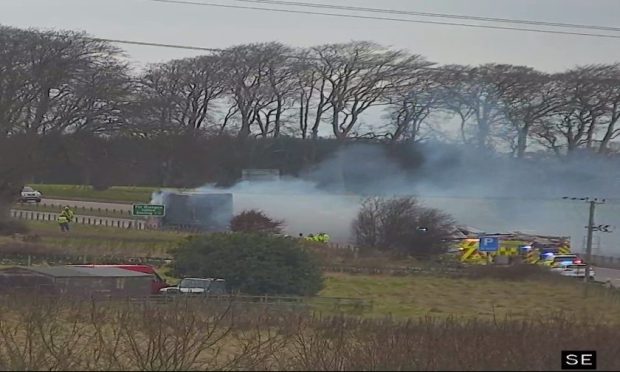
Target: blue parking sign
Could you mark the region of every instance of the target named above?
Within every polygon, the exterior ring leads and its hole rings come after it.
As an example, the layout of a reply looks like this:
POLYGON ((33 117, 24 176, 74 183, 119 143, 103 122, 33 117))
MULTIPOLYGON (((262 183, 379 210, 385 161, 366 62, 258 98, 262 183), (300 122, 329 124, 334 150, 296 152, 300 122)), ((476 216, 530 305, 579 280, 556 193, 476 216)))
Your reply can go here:
POLYGON ((479 251, 482 252, 494 252, 498 251, 499 247, 499 238, 497 237, 482 237, 480 238, 479 247, 479 251))

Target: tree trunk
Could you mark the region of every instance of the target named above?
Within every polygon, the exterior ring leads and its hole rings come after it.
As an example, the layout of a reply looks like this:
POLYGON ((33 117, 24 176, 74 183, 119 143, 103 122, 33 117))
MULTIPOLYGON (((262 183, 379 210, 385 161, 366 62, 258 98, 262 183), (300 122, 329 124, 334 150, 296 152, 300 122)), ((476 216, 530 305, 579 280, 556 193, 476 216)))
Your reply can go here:
POLYGON ((526 131, 522 129, 518 131, 517 144, 517 158, 523 158, 527 147, 527 131, 526 131))

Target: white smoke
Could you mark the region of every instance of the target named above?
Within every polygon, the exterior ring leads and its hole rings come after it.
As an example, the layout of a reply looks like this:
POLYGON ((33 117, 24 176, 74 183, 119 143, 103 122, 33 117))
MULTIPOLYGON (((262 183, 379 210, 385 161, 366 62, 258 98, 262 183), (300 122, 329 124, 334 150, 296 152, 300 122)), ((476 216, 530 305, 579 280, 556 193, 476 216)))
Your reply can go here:
MULTIPOLYGON (((412 149, 411 164, 389 154, 385 148, 374 145, 352 145, 346 147, 324 162, 303 173, 300 178, 283 177, 277 181, 240 182, 229 188, 201 187, 198 191, 208 193, 229 192, 233 194, 234 214, 249 209, 260 209, 275 219, 285 219, 285 232, 292 235, 326 232, 336 241, 343 243, 351 242, 350 227, 364 196, 415 195, 426 206, 438 208, 453 215, 460 224, 475 227, 489 233, 519 231, 549 235, 570 236, 574 249, 581 250, 587 219, 587 205, 582 202, 562 200, 563 196, 608 198, 608 203, 598 207, 596 222, 620 227, 620 165, 619 160, 581 154, 569 158, 532 161, 514 159, 441 144, 425 144, 412 149)), ((620 255, 620 231, 611 234, 599 233, 595 238, 595 254, 620 255)))

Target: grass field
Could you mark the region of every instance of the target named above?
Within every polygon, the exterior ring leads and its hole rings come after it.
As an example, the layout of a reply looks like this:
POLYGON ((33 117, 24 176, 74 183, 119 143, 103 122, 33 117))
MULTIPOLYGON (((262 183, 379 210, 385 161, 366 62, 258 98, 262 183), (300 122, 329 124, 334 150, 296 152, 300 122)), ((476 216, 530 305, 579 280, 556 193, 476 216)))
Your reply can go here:
MULTIPOLYGON (((448 276, 418 274, 405 276, 367 275, 356 275, 337 273, 326 273, 325 287, 318 295, 326 297, 362 298, 373 302, 373 309, 363 315, 375 317, 390 316, 397 318, 421 317, 429 315, 438 316, 491 317, 508 315, 518 317, 544 316, 552 313, 563 312, 573 315, 595 314, 597 318, 608 320, 620 320, 620 297, 594 287, 587 301, 581 299, 582 284, 569 278, 555 277, 519 280, 501 280, 489 278, 459 278, 448 276)), ((163 231, 130 230, 88 225, 73 225, 70 234, 61 233, 55 223, 30 221, 26 223, 31 230, 31 234, 39 237, 38 243, 56 251, 81 252, 90 255, 94 254, 107 255, 165 256, 167 251, 189 234, 163 231)), ((12 238, 0 237, 0 245, 10 244, 12 238)))
POLYGON ((52 198, 74 200, 104 201, 125 203, 140 202, 149 202, 153 192, 159 189, 155 187, 114 186, 102 191, 94 190, 91 186, 75 185, 40 184, 31 184, 30 186, 42 193, 44 198, 52 198))
POLYGON ((337 274, 327 274, 325 287, 319 295, 331 297, 354 297, 372 300, 374 304, 371 316, 382 316, 389 315, 399 318, 419 317, 428 315, 439 316, 489 317, 510 315, 516 317, 548 316, 560 312, 580 316, 589 314, 601 320, 620 321, 620 295, 607 296, 603 289, 593 288, 591 296, 586 302, 581 298, 582 288, 581 284, 569 278, 554 278, 547 280, 529 280, 519 281, 457 278, 423 275, 401 277, 387 276, 372 276, 337 274))
MULTIPOLYGON (((63 233, 59 231, 58 227, 55 223, 31 221, 25 222, 31 231, 31 235, 35 235, 40 238, 36 243, 48 246, 57 252, 60 247, 68 252, 82 252, 97 253, 101 255, 132 254, 138 256, 165 256, 167 251, 178 244, 181 239, 185 238, 187 234, 177 232, 124 229, 87 225, 73 224, 69 233, 63 233)), ((0 245, 12 242, 11 238, 2 238, 0 245)))

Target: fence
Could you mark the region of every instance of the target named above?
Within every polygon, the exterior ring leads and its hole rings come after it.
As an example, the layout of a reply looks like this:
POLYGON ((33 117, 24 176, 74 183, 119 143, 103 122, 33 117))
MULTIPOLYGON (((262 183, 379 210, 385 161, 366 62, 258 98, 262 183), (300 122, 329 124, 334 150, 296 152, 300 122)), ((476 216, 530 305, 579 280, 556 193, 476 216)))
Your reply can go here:
POLYGON ((155 295, 144 297, 131 298, 131 302, 144 303, 155 303, 157 304, 191 300, 194 301, 205 301, 223 303, 275 305, 280 306, 303 307, 316 307, 320 308, 341 309, 346 308, 360 311, 371 310, 373 307, 373 301, 359 298, 337 297, 329 297, 315 296, 311 297, 291 296, 261 296, 239 295, 230 295, 216 296, 200 294, 188 295, 190 294, 179 294, 175 295, 155 295))
POLYGON ((593 255, 592 258, 592 265, 608 268, 620 269, 620 257, 613 257, 605 256, 593 255))
MULTIPOLYGON (((145 222, 141 220, 107 217, 88 216, 76 215, 75 218, 74 223, 101 226, 144 230, 147 226, 145 222)), ((59 213, 33 211, 19 210, 11 209, 11 217, 18 219, 23 219, 37 221, 55 221, 58 217, 59 213)))

